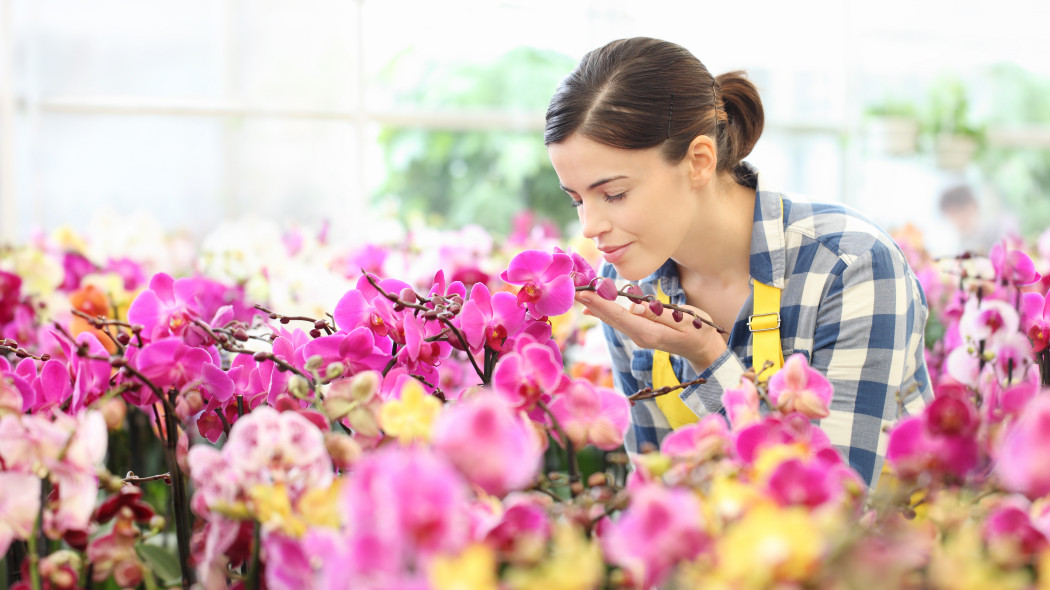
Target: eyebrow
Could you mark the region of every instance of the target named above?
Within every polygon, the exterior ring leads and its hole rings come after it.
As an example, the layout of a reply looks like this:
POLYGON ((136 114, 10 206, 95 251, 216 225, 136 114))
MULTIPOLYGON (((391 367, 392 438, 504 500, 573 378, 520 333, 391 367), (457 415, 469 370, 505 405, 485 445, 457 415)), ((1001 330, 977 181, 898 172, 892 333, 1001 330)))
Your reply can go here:
MULTIPOLYGON (((628 177, 624 175, 620 175, 599 180, 591 184, 588 188, 588 190, 592 190, 604 184, 617 180, 626 178, 628 177)), ((568 192, 577 192, 563 185, 559 185, 561 189, 568 192)))

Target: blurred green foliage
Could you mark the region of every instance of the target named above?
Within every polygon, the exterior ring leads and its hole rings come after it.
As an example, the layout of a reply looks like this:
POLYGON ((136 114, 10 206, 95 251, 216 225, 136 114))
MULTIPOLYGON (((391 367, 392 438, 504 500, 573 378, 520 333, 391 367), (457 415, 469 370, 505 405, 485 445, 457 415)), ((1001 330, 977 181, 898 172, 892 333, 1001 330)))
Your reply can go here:
MULTIPOLYGON (((1050 226, 1050 147, 1006 147, 990 145, 984 149, 977 163, 981 171, 1001 195, 1007 207, 1016 213, 1021 225, 1021 233, 1030 240, 1050 226)), ((991 105, 986 123, 990 126, 1013 129, 1040 128, 1045 131, 1050 129, 1050 79, 1014 64, 1002 64, 990 69, 981 84, 981 91, 990 94, 991 105)))
MULTIPOLYGON (((576 217, 549 161, 540 130, 438 130, 387 126, 381 130, 378 140, 384 152, 387 176, 375 197, 376 201, 392 200, 403 219, 421 216, 434 227, 460 227, 471 222, 480 225, 497 234, 507 234, 514 214, 527 208, 563 228, 576 217)), ((561 53, 520 46, 487 63, 436 64, 410 52, 393 59, 378 81, 396 89, 399 77, 412 76, 412 82, 393 92, 395 104, 411 104, 415 109, 457 112, 510 112, 531 120, 541 118, 559 81, 571 71, 576 62, 561 53)))

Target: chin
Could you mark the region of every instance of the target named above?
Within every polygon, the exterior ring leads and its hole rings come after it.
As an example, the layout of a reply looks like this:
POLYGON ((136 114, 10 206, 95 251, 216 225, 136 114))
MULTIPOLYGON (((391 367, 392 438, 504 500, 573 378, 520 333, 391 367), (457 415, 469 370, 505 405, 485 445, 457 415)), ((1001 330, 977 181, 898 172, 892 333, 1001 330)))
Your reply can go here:
POLYGON ((647 277, 657 270, 658 267, 647 270, 634 265, 623 265, 613 264, 613 266, 619 276, 628 281, 638 281, 647 277))

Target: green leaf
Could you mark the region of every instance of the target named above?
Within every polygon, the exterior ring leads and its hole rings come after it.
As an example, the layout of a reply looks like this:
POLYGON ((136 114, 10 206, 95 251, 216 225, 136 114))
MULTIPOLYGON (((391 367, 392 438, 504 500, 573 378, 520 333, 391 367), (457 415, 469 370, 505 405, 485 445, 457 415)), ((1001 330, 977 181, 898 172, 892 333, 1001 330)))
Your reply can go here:
POLYGON ((161 580, 166 585, 171 582, 176 582, 181 579, 181 570, 177 555, 173 552, 159 545, 147 544, 138 544, 135 549, 139 556, 161 580))

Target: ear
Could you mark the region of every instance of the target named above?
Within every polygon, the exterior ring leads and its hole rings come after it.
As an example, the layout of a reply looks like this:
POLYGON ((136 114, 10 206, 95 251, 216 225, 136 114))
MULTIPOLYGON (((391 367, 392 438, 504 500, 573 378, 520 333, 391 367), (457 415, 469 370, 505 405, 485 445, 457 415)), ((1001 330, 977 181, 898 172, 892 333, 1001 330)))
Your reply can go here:
POLYGON ((714 141, 710 136, 700 135, 693 139, 688 148, 685 159, 689 166, 690 176, 694 188, 703 188, 714 178, 717 168, 717 149, 714 141))

